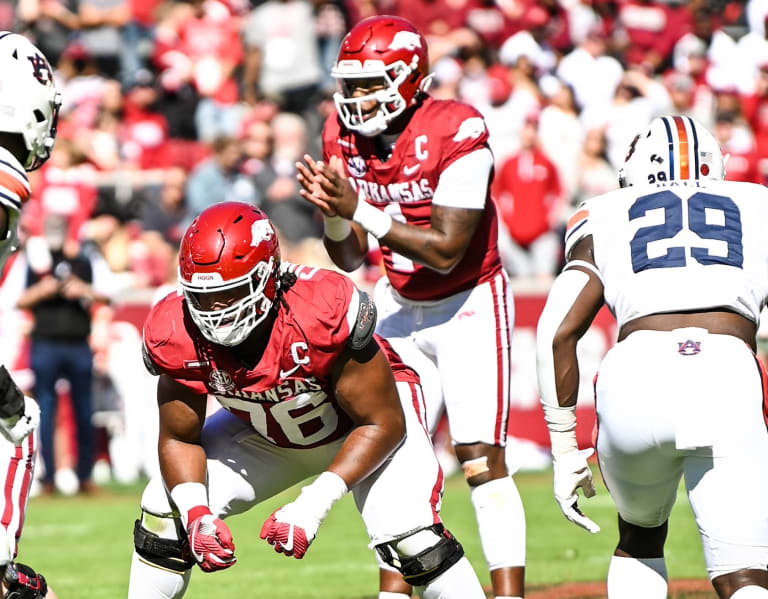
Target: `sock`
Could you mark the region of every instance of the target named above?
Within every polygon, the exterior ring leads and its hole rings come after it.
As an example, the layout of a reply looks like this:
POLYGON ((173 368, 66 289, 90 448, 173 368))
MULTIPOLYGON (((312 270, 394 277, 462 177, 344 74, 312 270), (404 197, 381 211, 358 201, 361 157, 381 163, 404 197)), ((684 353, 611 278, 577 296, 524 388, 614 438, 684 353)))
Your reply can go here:
POLYGON ((462 557, 456 564, 425 586, 420 588, 420 596, 424 599, 485 599, 486 596, 475 573, 466 557, 462 557))
POLYGON ((747 585, 749 586, 742 587, 732 594, 730 599, 764 599, 768 598, 768 589, 767 589, 753 585, 747 585))
POLYGON ((512 478, 508 476, 500 479, 496 479, 473 488, 471 492, 471 500, 475 510, 481 544, 486 561, 490 570, 506 567, 517 567, 525 565, 525 515, 519 493, 512 478))
POLYGON ((191 570, 187 570, 183 574, 151 565, 144 560, 134 551, 132 559, 129 581, 128 599, 178 599, 184 596, 191 574, 191 570))
POLYGON ((667 574, 665 562, 663 557, 656 558, 638 559, 613 555, 611 560, 607 578, 608 599, 667 599, 667 574))
POLYGON ((411 595, 390 592, 380 591, 378 595, 378 599, 411 599, 411 595))

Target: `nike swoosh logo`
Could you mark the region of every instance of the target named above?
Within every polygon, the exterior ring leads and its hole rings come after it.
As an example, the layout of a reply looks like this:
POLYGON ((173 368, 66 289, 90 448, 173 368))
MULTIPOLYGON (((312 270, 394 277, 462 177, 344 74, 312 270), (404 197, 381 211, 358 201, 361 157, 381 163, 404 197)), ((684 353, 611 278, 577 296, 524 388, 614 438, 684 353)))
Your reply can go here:
POLYGON ((285 371, 281 369, 279 374, 281 379, 282 378, 286 378, 296 371, 300 366, 301 365, 297 365, 291 369, 287 371, 285 371))
POLYGON ((289 527, 288 536, 288 543, 281 543, 285 551, 288 552, 292 551, 294 543, 293 542, 294 525, 292 522, 289 527))
POLYGON ((407 176, 409 176, 413 174, 419 169, 420 165, 421 164, 417 163, 413 165, 409 167, 410 166, 404 166, 403 169, 403 173, 407 176))

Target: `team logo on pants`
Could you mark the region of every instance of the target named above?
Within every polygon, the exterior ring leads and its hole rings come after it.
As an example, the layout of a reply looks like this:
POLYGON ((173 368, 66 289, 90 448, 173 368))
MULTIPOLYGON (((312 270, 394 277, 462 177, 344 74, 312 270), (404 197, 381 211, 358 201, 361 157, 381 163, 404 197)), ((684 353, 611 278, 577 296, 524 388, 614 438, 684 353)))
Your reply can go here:
POLYGON ((678 342, 678 353, 685 356, 695 355, 701 352, 701 342, 697 341, 687 340, 685 343, 678 342))

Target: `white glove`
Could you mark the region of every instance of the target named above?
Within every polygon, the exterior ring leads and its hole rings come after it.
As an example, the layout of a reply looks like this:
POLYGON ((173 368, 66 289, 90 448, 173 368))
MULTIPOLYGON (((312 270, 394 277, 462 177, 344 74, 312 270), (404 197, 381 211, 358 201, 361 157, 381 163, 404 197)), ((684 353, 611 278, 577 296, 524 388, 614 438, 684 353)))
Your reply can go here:
POLYGON ((594 452, 594 448, 567 452, 555 457, 553 462, 554 476, 554 495, 565 518, 592 533, 600 532, 600 527, 594 522, 582 514, 577 505, 577 490, 581 488, 585 497, 593 497, 595 493, 591 471, 586 461, 594 452))
POLYGON ((0 418, 0 433, 7 439, 15 445, 19 444, 38 427, 40 420, 40 410, 35 400, 26 396, 24 398, 24 414, 20 417, 14 416, 7 418, 0 418))

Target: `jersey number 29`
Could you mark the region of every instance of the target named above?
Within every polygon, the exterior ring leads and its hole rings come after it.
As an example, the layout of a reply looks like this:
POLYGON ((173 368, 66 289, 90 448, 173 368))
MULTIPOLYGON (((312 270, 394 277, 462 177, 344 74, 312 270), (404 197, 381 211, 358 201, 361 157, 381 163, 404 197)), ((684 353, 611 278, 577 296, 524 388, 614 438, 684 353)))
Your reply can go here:
MULTIPOLYGON (((687 199, 687 228, 702 239, 727 242, 727 252, 725 256, 712 255, 707 247, 690 247, 690 256, 702 265, 718 264, 742 268, 743 262, 742 228, 740 211, 737 205, 728 197, 698 191, 687 199), (721 224, 707 223, 707 212, 713 217, 718 213, 722 214, 721 224)), ((682 267, 686 265, 687 248, 682 246, 669 247, 665 254, 652 258, 648 256, 648 244, 655 241, 670 239, 683 230, 683 212, 685 202, 677 195, 670 190, 666 190, 639 197, 629 209, 629 221, 644 217, 649 210, 664 209, 664 221, 660 224, 639 228, 630 243, 632 266, 635 273, 648 269, 657 268, 682 267)))

